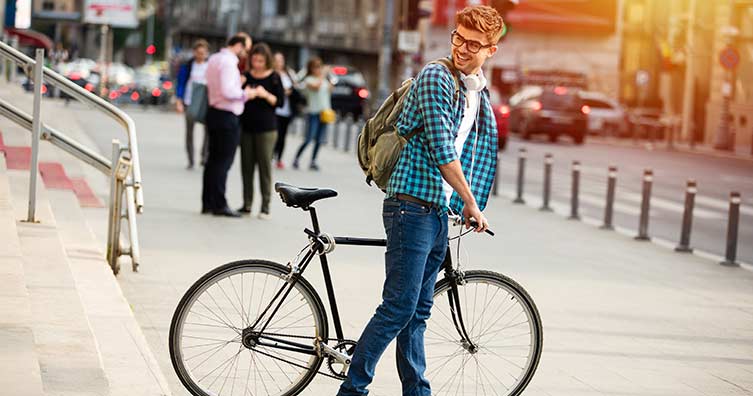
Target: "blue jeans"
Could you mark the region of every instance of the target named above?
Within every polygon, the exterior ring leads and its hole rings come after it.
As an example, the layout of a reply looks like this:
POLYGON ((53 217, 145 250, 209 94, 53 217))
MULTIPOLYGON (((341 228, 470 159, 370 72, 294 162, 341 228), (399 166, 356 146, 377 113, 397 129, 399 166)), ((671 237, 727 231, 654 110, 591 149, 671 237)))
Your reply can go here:
POLYGON ((320 121, 320 113, 307 114, 307 133, 304 141, 299 148, 295 157, 295 163, 297 164, 301 155, 307 146, 314 140, 314 146, 311 164, 315 164, 319 149, 326 136, 326 125, 320 121))
POLYGON ((446 215, 440 215, 437 209, 406 201, 389 198, 383 203, 383 219, 387 240, 387 249, 385 255, 386 276, 382 296, 383 300, 364 330, 357 344, 347 378, 340 388, 338 396, 368 395, 367 387, 373 379, 376 364, 391 341, 397 337, 397 365, 404 396, 431 396, 429 382, 423 377, 426 366, 424 348, 424 333, 433 303, 433 292, 437 275, 446 253, 448 228, 446 215))

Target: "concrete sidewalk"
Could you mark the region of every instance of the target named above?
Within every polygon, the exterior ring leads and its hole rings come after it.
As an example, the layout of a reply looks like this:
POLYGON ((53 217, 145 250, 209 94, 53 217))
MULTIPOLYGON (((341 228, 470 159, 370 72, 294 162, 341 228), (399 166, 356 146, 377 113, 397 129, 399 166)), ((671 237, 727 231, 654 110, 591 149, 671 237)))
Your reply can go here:
MULTIPOLYGON (((753 273, 739 268, 724 268, 714 262, 694 256, 681 255, 651 243, 640 242, 529 207, 512 206, 507 198, 494 198, 486 211, 497 237, 475 236, 465 239, 465 268, 499 271, 521 282, 535 300, 543 317, 545 346, 539 369, 525 395, 753 395, 753 273)), ((136 110, 132 114, 139 128, 147 209, 139 219, 143 260, 139 273, 123 272, 118 279, 175 395, 188 395, 173 373, 167 347, 169 324, 177 302, 190 284, 209 270, 228 261, 244 258, 264 258, 286 263, 307 243, 302 230, 308 225, 308 216, 299 210, 284 208, 276 195, 272 200, 272 219, 264 222, 255 218, 229 219, 200 215, 201 171, 186 171, 182 118, 175 114, 136 110)), ((298 185, 332 187, 341 195, 317 204, 323 229, 336 235, 383 237, 380 212, 381 193, 366 185, 353 155, 324 148, 320 154, 321 172, 284 170, 275 172, 274 179, 298 185)), ((333 275, 347 338, 357 338, 379 301, 384 271, 382 251, 378 248, 338 247, 331 257, 333 275)), ((394 350, 390 349, 377 369, 372 395, 389 396, 400 394, 394 359, 394 350)), ((333 380, 318 377, 303 395, 334 395, 339 384, 333 380)), ((240 178, 237 159, 229 177, 228 196, 232 206, 240 206, 240 178)), ((71 109, 94 132, 106 124, 82 108, 71 109)), ((321 271, 313 265, 304 275, 324 294, 321 271)), ((286 158, 289 163, 299 141, 296 137, 289 139, 286 158)))

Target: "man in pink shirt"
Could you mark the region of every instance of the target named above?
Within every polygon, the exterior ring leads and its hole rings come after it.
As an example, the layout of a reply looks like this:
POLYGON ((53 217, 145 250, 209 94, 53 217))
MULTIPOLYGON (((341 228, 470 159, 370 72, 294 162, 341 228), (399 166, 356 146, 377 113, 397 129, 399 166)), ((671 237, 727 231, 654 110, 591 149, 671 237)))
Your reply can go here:
POLYGON ((239 58, 245 56, 252 46, 251 37, 244 33, 238 33, 228 40, 227 46, 209 58, 206 74, 209 106, 206 116, 206 126, 209 137, 209 152, 203 175, 202 214, 210 213, 217 216, 240 217, 239 213, 230 209, 225 197, 227 174, 232 165, 240 138, 239 116, 243 111, 245 101, 253 99, 253 93, 250 88, 243 89, 238 66, 239 58))

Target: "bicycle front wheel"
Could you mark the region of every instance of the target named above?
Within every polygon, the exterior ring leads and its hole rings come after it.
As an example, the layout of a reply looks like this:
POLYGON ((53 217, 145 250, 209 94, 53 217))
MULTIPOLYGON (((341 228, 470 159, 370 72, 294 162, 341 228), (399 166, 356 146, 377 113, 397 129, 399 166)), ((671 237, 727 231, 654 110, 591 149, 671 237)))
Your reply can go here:
POLYGON ((289 268, 275 263, 259 260, 247 260, 227 264, 210 271, 191 286, 176 308, 169 333, 169 345, 172 364, 183 385, 195 396, 212 396, 217 395, 238 396, 250 394, 257 396, 292 396, 298 394, 313 379, 323 360, 315 353, 300 353, 301 348, 287 348, 293 343, 314 349, 315 343, 328 338, 328 330, 325 312, 320 299, 310 284, 300 277, 275 312, 275 303, 259 323, 269 323, 261 333, 261 325, 253 326, 276 297, 279 302, 283 295, 278 293, 288 284, 289 268), (248 342, 249 329, 257 331, 254 341, 248 342), (263 344, 260 340, 274 340, 271 344, 283 345, 281 348, 263 344))
POLYGON ((518 283, 501 274, 485 271, 469 271, 464 273, 464 283, 457 285, 459 305, 455 303, 451 281, 445 278, 436 284, 434 294, 434 306, 425 332, 426 378, 431 382, 433 395, 490 395, 509 396, 520 395, 530 381, 537 367, 542 349, 542 325, 538 311, 532 299, 518 283), (463 341, 458 316, 458 310, 471 343, 463 341))

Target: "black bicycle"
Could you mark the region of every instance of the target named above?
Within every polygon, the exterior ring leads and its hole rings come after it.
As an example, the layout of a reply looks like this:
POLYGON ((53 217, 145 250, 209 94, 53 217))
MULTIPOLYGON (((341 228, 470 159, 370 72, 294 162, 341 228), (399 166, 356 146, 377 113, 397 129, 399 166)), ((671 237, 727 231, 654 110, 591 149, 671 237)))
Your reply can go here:
MULTIPOLYGON (((309 242, 287 265, 256 259, 231 262, 209 272, 191 286, 178 304, 172 320, 169 336, 169 347, 173 367, 185 387, 195 396, 223 395, 282 396, 298 395, 318 374, 341 380, 345 378, 356 342, 344 337, 327 258, 337 245, 386 246, 386 240, 335 236, 321 232, 313 202, 338 195, 335 190, 300 188, 278 182, 274 187, 286 205, 309 211, 313 229, 304 229, 309 242), (321 263, 335 336, 331 338, 327 314, 318 293, 302 275, 317 255, 321 263), (324 362, 328 371, 319 370, 324 362)), ((431 382, 434 395, 519 395, 529 383, 537 367, 542 349, 542 324, 537 308, 528 293, 515 281, 501 274, 487 271, 462 271, 452 262, 450 242, 456 238, 459 244, 464 231, 448 241, 448 251, 441 270, 445 276, 436 283, 434 294, 435 303, 425 333, 427 365, 426 376, 431 382)), ((459 217, 454 217, 454 224, 460 225, 459 217)))

